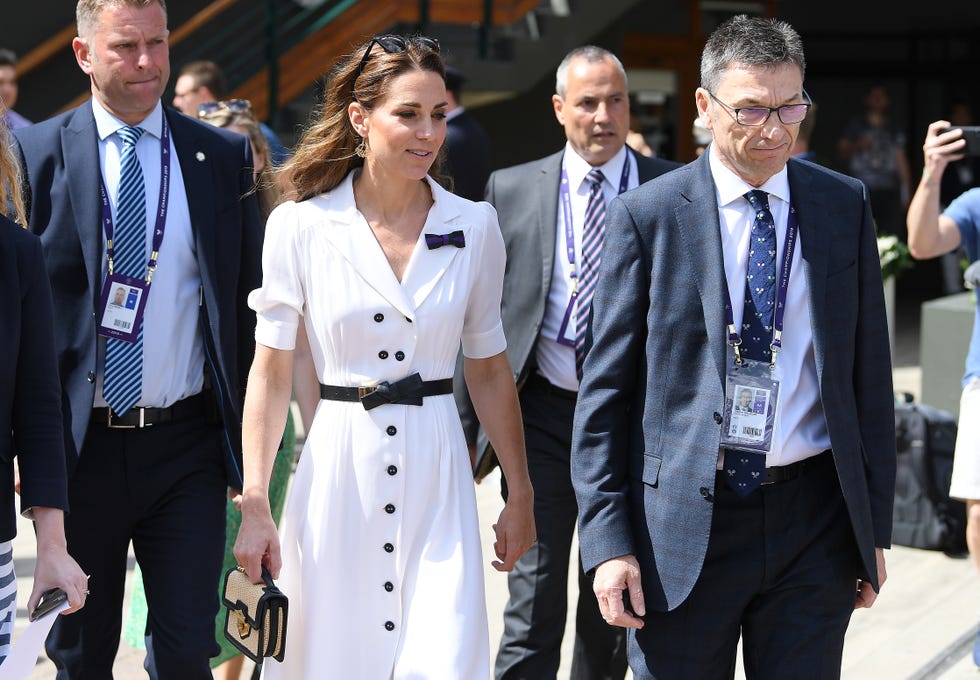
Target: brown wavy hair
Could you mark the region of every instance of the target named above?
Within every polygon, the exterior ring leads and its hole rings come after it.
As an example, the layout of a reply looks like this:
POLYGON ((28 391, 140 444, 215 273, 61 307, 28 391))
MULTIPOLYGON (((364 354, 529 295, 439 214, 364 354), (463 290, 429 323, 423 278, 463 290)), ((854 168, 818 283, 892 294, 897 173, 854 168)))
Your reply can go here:
MULTIPOLYGON (((323 103, 314 115, 314 121, 303 134, 294 154, 278 171, 280 183, 287 188, 286 199, 306 200, 337 187, 352 169, 363 166, 364 160, 354 152, 362 140, 352 127, 348 115, 348 107, 355 100, 370 112, 389 95, 391 81, 410 70, 434 72, 445 78, 445 67, 440 54, 417 37, 403 37, 406 49, 400 52, 388 52, 372 38, 341 59, 328 74, 323 103), (371 50, 363 69, 359 68, 367 50, 371 50)), ((441 172, 443 153, 442 147, 428 173, 443 184, 441 172)))
POLYGON ((8 129, 5 123, 0 118, 0 212, 26 228, 27 224, 26 215, 21 186, 21 177, 17 160, 15 159, 8 129))

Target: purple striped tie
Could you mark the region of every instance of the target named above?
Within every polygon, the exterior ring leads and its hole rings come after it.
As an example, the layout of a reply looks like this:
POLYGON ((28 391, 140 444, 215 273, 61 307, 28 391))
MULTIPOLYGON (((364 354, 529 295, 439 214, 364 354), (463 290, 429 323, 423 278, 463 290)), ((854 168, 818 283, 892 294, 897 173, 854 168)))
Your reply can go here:
POLYGON ((591 183, 584 221, 580 272, 578 278, 578 287, 576 315, 577 319, 575 348, 577 377, 581 381, 585 350, 585 341, 591 310, 591 305, 595 289, 604 236, 606 209, 602 189, 603 173, 597 169, 592 169, 585 178, 591 183))

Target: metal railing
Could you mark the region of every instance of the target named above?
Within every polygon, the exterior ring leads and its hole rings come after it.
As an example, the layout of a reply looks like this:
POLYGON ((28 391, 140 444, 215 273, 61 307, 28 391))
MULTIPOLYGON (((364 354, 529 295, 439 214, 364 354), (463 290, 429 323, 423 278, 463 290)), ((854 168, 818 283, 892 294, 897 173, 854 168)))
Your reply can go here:
POLYGON ((226 12, 200 30, 196 39, 184 41, 179 49, 173 50, 172 59, 174 72, 187 62, 202 59, 212 60, 222 66, 230 92, 258 72, 268 69, 269 107, 268 114, 270 118, 277 112, 279 97, 279 59, 283 54, 319 31, 354 4, 358 0, 326 0, 312 7, 301 7, 290 0, 259 0, 251 3, 239 2, 234 9, 226 12))

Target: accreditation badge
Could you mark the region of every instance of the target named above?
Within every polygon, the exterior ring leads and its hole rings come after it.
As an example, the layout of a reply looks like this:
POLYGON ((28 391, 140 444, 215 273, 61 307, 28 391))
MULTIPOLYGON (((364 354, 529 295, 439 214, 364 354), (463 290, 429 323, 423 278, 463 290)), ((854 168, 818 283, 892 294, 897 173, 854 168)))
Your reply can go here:
POLYGON ((97 333, 102 336, 114 338, 129 342, 136 342, 140 330, 148 292, 148 287, 144 279, 125 276, 110 273, 105 279, 99 305, 100 312, 97 333))
POLYGON ((779 391, 779 382, 773 378, 773 371, 768 361, 757 361, 743 358, 740 363, 730 362, 726 377, 725 406, 721 447, 740 450, 766 455, 772 450, 772 437, 779 391))

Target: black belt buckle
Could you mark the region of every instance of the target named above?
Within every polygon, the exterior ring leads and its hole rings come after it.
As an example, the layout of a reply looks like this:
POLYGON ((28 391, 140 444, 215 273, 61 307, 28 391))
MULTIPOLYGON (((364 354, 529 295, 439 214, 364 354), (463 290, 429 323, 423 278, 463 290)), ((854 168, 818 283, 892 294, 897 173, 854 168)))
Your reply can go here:
POLYGON ((142 407, 134 407, 138 415, 138 420, 134 423, 129 423, 117 422, 122 420, 122 416, 116 416, 117 421, 114 421, 114 413, 111 407, 107 407, 106 411, 107 415, 106 427, 112 429, 141 429, 146 427, 150 427, 154 424, 145 422, 145 413, 146 409, 142 407))

